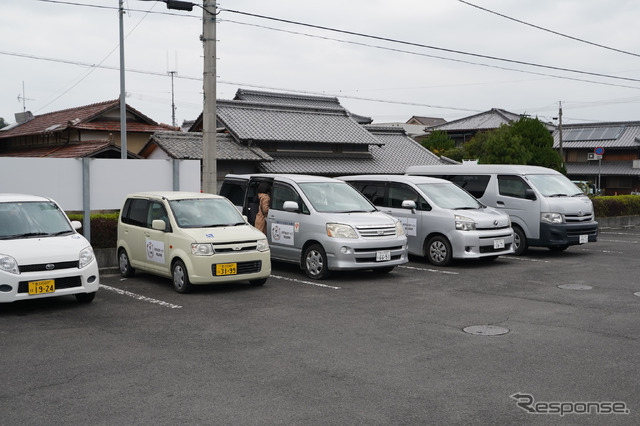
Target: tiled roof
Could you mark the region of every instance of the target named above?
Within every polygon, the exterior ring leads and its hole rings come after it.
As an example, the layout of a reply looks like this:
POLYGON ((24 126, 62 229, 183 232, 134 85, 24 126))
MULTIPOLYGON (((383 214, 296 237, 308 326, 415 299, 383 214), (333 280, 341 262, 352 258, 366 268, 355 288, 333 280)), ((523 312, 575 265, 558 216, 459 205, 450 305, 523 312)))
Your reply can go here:
MULTIPOLYGON (((19 125, 13 126, 8 130, 0 131, 0 139, 31 135, 45 134, 58 132, 68 129, 78 129, 108 131, 120 131, 120 121, 109 121, 101 119, 101 116, 108 112, 119 111, 119 99, 49 113, 35 116, 30 120, 19 125)), ((127 121, 127 132, 151 132, 161 129, 167 129, 168 125, 160 125, 135 109, 127 105, 127 111, 136 117, 136 121, 127 121)))
MULTIPOLYGON (((152 135, 149 141, 141 151, 141 153, 145 152, 148 148, 150 144, 155 144, 163 149, 170 157, 178 159, 202 159, 202 145, 203 135, 199 132, 159 131, 152 135)), ((222 133, 216 133, 216 151, 217 159, 222 160, 255 161, 271 161, 274 159, 266 154, 262 149, 255 147, 250 148, 234 141, 229 134, 222 133)))
POLYGON ((241 101, 217 101, 217 118, 239 141, 264 141, 309 142, 353 144, 377 144, 381 143, 359 125, 344 109, 329 108, 325 109, 299 106, 279 105, 241 101))
POLYGON ((613 176, 617 175, 622 176, 640 176, 640 168, 633 168, 633 161, 601 161, 599 166, 598 161, 588 161, 590 162, 570 163, 565 163, 568 175, 591 175, 596 176, 600 173, 602 175, 613 176))
POLYGON ((360 124, 370 124, 373 120, 372 118, 352 113, 346 110, 340 103, 338 98, 334 97, 311 95, 304 95, 288 93, 271 92, 251 90, 238 89, 235 96, 234 100, 238 100, 275 105, 285 105, 311 108, 332 109, 345 110, 354 120, 360 124))
POLYGON ((92 157, 106 151, 114 151, 121 152, 119 147, 112 144, 108 141, 84 141, 81 143, 76 143, 58 146, 39 147, 23 149, 18 149, 0 152, 0 157, 26 157, 49 158, 73 158, 92 157))
POLYGON ((385 145, 379 146, 374 145, 369 148, 370 155, 363 156, 359 155, 307 155, 301 154, 275 157, 273 162, 260 164, 261 171, 268 173, 299 173, 330 176, 357 174, 403 174, 408 166, 430 164, 443 164, 438 157, 407 136, 403 129, 367 126, 367 130, 385 145))
POLYGON ((446 120, 442 118, 429 117, 417 116, 412 116, 407 122, 408 125, 410 121, 415 121, 418 123, 410 123, 413 124, 418 124, 424 126, 433 126, 440 125, 446 123, 446 120))
POLYGON ((431 127, 432 130, 455 131, 463 131, 467 130, 471 131, 475 131, 495 129, 499 128, 501 124, 508 124, 514 121, 518 121, 521 117, 521 115, 509 112, 508 111, 496 108, 492 108, 491 110, 467 117, 431 127))
MULTIPOLYGON (((635 149, 640 147, 640 122, 635 121, 631 122, 614 122, 594 123, 580 124, 562 125, 563 136, 567 135, 570 130, 577 129, 582 129, 586 130, 593 129, 602 129, 619 127, 623 130, 616 139, 592 140, 573 140, 569 141, 563 138, 563 149, 592 149, 597 147, 610 148, 633 148, 635 149)), ((554 141, 554 148, 559 150, 559 131, 557 130, 553 133, 554 141)), ((589 132, 584 132, 585 136, 589 132)))

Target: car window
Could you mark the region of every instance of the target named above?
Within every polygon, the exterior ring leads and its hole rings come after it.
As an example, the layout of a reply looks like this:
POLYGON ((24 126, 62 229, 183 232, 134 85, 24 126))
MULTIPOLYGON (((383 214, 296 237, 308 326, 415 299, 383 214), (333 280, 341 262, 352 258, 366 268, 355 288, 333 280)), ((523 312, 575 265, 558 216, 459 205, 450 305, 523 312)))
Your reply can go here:
POLYGON ((359 191, 376 206, 385 206, 385 182, 361 181, 352 181, 348 182, 353 186, 359 191))
POLYGON ((323 212, 341 213, 350 212, 368 212, 375 211, 375 207, 359 192, 353 187, 345 182, 339 181, 331 182, 307 182, 298 184, 316 211, 323 212))
POLYGON ((402 202, 405 200, 411 200, 415 202, 417 210, 431 210, 431 208, 427 201, 415 190, 406 184, 398 183, 389 183, 388 198, 389 207, 398 208, 402 208, 402 202))
POLYGON ((295 201, 298 205, 301 212, 305 214, 309 214, 309 210, 295 189, 288 185, 275 182, 272 188, 271 197, 271 204, 270 208, 277 210, 284 210, 284 201, 295 201))
POLYGON ((531 189, 527 183, 519 176, 503 175, 499 175, 498 180, 499 194, 505 196, 519 198, 525 198, 525 192, 527 189, 531 189))
POLYGON ((146 227, 148 214, 149 200, 133 198, 128 200, 123 210, 122 222, 137 226, 146 227))
POLYGON ((228 200, 224 198, 199 198, 197 199, 191 199, 171 200, 169 203, 178 226, 182 228, 197 228, 216 227, 244 225, 245 221, 234 205, 228 200))
POLYGON ((450 175, 448 176, 434 176, 436 177, 443 178, 448 180, 454 183, 467 191, 477 198, 482 198, 485 192, 488 185, 490 179, 490 175, 450 175))
POLYGON ((59 235, 68 232, 75 232, 69 223, 64 213, 58 208, 56 204, 49 202, 13 202, 9 203, 0 203, 0 239, 7 239, 17 237, 42 236, 59 235))
POLYGON ((163 204, 159 202, 152 201, 149 206, 147 221, 146 226, 151 229, 153 220, 163 220, 165 223, 165 230, 169 229, 169 222, 167 213, 165 208, 163 204))
POLYGON ((448 182, 444 182, 440 183, 422 183, 417 185, 430 200, 434 204, 441 208, 450 209, 477 209, 483 206, 478 200, 455 184, 448 182))
POLYGON ((228 180, 224 182, 219 194, 229 199, 234 205, 238 206, 242 206, 244 201, 244 196, 246 184, 238 181, 228 180))

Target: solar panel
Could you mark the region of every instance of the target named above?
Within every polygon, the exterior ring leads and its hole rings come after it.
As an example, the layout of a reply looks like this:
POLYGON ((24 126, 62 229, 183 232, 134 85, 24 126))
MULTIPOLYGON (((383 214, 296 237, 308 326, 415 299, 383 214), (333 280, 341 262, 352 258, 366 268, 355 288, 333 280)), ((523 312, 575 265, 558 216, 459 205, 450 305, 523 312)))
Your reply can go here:
POLYGON ((568 141, 592 141, 616 139, 620 136, 625 126, 616 126, 614 127, 582 128, 567 129, 563 134, 563 140, 568 141))

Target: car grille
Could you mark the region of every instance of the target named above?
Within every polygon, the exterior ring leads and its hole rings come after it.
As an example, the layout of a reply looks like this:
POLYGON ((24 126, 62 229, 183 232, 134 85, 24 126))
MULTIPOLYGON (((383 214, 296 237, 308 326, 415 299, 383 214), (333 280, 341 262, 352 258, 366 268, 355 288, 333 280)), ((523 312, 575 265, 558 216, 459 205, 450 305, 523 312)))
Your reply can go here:
POLYGON ((510 250, 512 244, 508 243, 506 243, 504 248, 496 249, 495 249, 493 245, 491 245, 479 246, 479 253, 483 253, 504 252, 506 250, 510 250))
MULTIPOLYGON (((260 260, 255 261, 237 262, 237 275, 243 274, 247 274, 260 272, 262 268, 262 263, 263 262, 260 260)), ((216 277, 216 264, 212 264, 212 275, 216 277)))
POLYGON ((369 226, 357 226, 356 228, 362 237, 367 238, 387 237, 392 236, 396 236, 396 229, 395 225, 373 225, 369 226))
POLYGON ((572 236, 577 237, 581 235, 585 235, 596 236, 598 231, 597 226, 575 226, 573 227, 568 227, 566 231, 568 236, 572 236))
MULTIPOLYGON (((80 276, 74 276, 68 277, 56 278, 54 281, 56 291, 57 290, 78 287, 82 287, 82 280, 80 276)), ((18 287, 18 293, 28 293, 28 281, 20 281, 18 287)))
POLYGON ((73 261, 59 262, 25 265, 20 265, 19 268, 21 273, 30 272, 34 272, 55 270, 68 269, 77 269, 79 265, 78 260, 73 261), (54 267, 46 267, 51 264, 54 267))
POLYGON ((233 242, 217 244, 213 244, 213 247, 216 253, 224 253, 237 252, 235 253, 250 251, 257 251, 257 241, 243 241, 241 242, 233 242))
POLYGON ((592 221, 593 219, 593 214, 581 215, 569 215, 565 214, 564 216, 567 223, 575 223, 592 221))

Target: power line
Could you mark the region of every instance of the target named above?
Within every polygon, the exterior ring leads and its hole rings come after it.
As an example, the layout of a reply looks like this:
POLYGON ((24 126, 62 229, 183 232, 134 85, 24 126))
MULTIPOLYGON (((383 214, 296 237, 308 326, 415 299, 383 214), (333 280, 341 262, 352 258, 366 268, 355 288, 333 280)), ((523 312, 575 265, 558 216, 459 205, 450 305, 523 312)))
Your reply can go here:
POLYGON ((542 27, 505 15, 485 8, 471 3, 463 0, 459 0, 459 2, 463 3, 476 8, 490 13, 534 28, 547 32, 583 43, 598 47, 617 52, 637 57, 640 57, 640 54, 638 54, 600 44, 575 37, 542 27))
POLYGON ((588 75, 627 81, 640 82, 640 80, 626 77, 615 76, 599 73, 578 70, 567 68, 538 64, 530 62, 509 59, 445 48, 389 38, 385 37, 332 28, 318 25, 310 24, 284 19, 224 8, 219 8, 219 10, 242 15, 296 25, 355 36, 368 38, 393 43, 435 50, 493 60, 535 67, 588 75))

